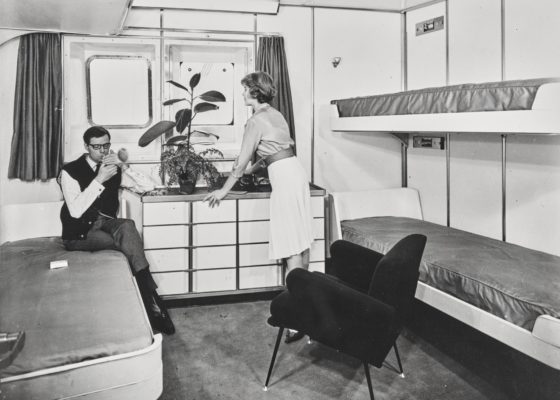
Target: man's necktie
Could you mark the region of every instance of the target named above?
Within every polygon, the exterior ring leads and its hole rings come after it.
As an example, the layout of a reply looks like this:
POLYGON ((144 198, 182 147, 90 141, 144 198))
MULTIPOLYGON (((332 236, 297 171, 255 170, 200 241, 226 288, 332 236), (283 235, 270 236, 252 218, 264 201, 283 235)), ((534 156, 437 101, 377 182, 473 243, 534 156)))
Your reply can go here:
POLYGON ((95 170, 95 175, 97 175, 99 171, 101 164, 102 163, 97 163, 95 170))

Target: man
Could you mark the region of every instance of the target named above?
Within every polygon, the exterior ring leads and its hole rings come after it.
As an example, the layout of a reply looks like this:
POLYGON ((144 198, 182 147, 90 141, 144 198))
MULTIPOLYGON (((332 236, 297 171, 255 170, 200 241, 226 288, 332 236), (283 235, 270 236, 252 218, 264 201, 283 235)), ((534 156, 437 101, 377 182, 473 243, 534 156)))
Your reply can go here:
POLYGON ((94 251, 108 249, 120 250, 127 258, 132 271, 137 281, 144 304, 151 324, 154 329, 166 334, 174 334, 175 328, 167 310, 156 290, 157 286, 153 279, 144 253, 142 241, 132 220, 117 218, 116 214, 119 207, 118 192, 121 185, 129 187, 133 186, 145 191, 153 189, 154 184, 142 175, 129 169, 128 165, 110 150, 110 133, 104 128, 97 125, 86 130, 83 136, 84 144, 87 153, 63 167, 59 179, 65 202, 62 207, 60 215, 62 223, 62 239, 67 250, 94 251))

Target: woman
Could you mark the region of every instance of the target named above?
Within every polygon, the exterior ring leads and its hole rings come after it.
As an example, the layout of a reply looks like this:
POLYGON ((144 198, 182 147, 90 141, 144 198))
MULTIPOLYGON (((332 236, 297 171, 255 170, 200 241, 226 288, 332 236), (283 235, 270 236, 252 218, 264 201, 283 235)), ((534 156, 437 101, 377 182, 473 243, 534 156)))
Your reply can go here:
MULTIPOLYGON (((264 72, 253 72, 244 77, 241 82, 244 88, 243 96, 246 105, 252 107, 254 113, 246 124, 240 153, 233 166, 232 172, 222 188, 208 194, 204 199, 213 207, 218 205, 231 189, 237 180, 245 174, 250 174, 263 167, 267 167, 272 190, 270 201, 270 226, 269 259, 286 259, 287 273, 296 268, 309 268, 309 249, 313 239, 311 200, 307 175, 298 159, 294 156, 293 149, 294 142, 290 137, 289 128, 282 114, 268 104, 275 96, 276 90, 271 76, 264 72), (256 151, 260 161, 245 170, 256 151)), ((288 331, 287 343, 300 339, 304 336, 298 332, 288 331)))

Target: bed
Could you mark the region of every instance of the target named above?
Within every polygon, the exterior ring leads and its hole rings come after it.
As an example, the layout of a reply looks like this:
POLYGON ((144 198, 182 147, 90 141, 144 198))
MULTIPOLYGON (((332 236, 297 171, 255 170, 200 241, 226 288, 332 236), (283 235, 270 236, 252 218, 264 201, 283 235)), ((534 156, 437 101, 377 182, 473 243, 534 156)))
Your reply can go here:
POLYGON ((331 193, 332 209, 332 240, 344 239, 384 253, 401 238, 412 233, 426 234, 428 240, 421 267, 421 272, 416 297, 420 300, 451 316, 555 369, 560 369, 560 267, 560 257, 555 256, 452 228, 423 221, 418 192, 410 188, 331 193))
POLYGON ((436 87, 388 94, 341 99, 331 101, 331 130, 336 131, 421 132, 472 132, 507 133, 560 134, 560 78, 544 78, 537 79, 493 82, 436 87))
MULTIPOLYGON (((8 240, 0 246, 0 333, 25 331, 25 344, 11 364, 0 371, 0 387, 2 398, 11 399, 83 399, 157 399, 162 391, 161 335, 152 333, 136 284, 125 257, 119 252, 111 250, 96 252, 66 252, 59 236, 16 238, 12 235, 8 240), (51 261, 67 260, 68 267, 51 269, 51 261)), ((18 226, 10 226, 11 221, 18 221, 17 214, 27 215, 27 221, 33 214, 40 215, 43 220, 52 220, 56 230, 60 202, 4 206, 0 215, 2 228, 22 235, 21 218, 18 226)))
MULTIPOLYGON (((507 243, 500 241, 424 221, 418 192, 407 187, 407 172, 406 151, 410 133, 425 132, 501 134, 502 138, 502 177, 506 170, 505 147, 507 135, 560 135, 560 78, 535 79, 458 85, 336 100, 331 101, 331 130, 336 131, 390 132, 401 140, 403 145, 403 188, 367 191, 332 193, 331 240, 344 238, 382 252, 386 251, 397 239, 411 233, 423 233, 429 238, 416 298, 555 369, 560 369, 560 258, 507 243)), ((502 196, 504 201, 507 191, 502 178, 502 196)), ((502 211, 502 230, 505 225, 505 207, 502 211)), ((446 152, 446 162, 449 169, 450 155, 446 152)))

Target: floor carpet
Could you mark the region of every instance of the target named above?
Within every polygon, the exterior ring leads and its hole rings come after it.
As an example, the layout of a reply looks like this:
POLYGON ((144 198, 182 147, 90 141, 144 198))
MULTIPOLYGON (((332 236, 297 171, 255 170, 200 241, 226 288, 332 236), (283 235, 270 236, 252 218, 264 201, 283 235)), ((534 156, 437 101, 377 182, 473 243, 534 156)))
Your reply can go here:
MULTIPOLYGON (((367 384, 361 362, 317 343, 308 344, 306 339, 290 344, 281 344, 268 391, 264 392, 263 387, 277 331, 266 323, 269 312, 269 301, 177 308, 170 310, 177 329, 176 335, 163 337, 164 386, 161 400, 272 399, 369 399, 367 384)), ((415 318, 397 341, 406 377, 402 379, 397 372, 396 359, 392 351, 381 369, 370 367, 376 399, 445 400, 560 399, 560 374, 436 311, 418 302, 415 306, 415 318)))

